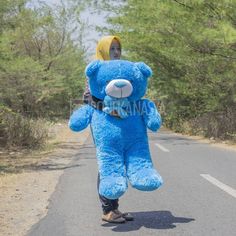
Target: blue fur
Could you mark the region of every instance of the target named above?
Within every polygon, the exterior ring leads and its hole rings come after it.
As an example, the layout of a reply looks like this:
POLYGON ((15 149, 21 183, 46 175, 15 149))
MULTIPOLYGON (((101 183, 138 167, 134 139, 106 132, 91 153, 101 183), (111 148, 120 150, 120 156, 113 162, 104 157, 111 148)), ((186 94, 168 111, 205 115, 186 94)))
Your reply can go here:
POLYGON ((151 191, 156 189, 162 185, 163 181, 161 177, 154 168, 151 158, 149 148, 147 132, 147 128, 153 131, 157 131, 161 125, 161 118, 154 103, 147 99, 141 99, 146 91, 148 78, 152 73, 150 68, 145 63, 137 63, 121 60, 115 60, 113 61, 95 61, 88 65, 86 69, 86 75, 88 76, 91 93, 95 96, 103 100, 105 104, 105 112, 96 109, 88 105, 83 106, 74 112, 70 118, 69 127, 75 131, 79 131, 85 128, 90 124, 95 143, 100 176, 100 180, 99 193, 104 196, 110 199, 116 199, 123 195, 128 188, 127 179, 134 188, 144 191, 151 191), (128 98, 116 99, 107 96, 105 92, 105 87, 108 81, 122 78, 130 81, 133 87, 133 92, 128 98), (110 105, 115 103, 120 109, 120 116, 124 115, 124 118, 117 118, 109 114, 110 105))
POLYGON ((129 107, 130 103, 127 98, 114 98, 110 96, 107 95, 104 99, 104 106, 103 111, 108 114, 112 113, 113 111, 117 111, 118 115, 122 118, 126 118, 128 115, 126 108, 129 107))

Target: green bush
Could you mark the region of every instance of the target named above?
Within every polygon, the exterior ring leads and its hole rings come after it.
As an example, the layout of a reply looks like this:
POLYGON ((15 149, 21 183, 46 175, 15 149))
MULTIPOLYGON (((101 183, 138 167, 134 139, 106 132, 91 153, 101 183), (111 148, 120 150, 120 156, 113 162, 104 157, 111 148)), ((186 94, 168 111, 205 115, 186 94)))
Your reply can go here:
POLYGON ((24 117, 17 113, 12 112, 9 108, 1 107, 0 118, 0 134, 1 132, 0 141, 0 147, 10 148, 14 147, 29 148, 34 149, 42 147, 46 142, 48 135, 48 131, 45 124, 45 120, 36 120, 24 117))

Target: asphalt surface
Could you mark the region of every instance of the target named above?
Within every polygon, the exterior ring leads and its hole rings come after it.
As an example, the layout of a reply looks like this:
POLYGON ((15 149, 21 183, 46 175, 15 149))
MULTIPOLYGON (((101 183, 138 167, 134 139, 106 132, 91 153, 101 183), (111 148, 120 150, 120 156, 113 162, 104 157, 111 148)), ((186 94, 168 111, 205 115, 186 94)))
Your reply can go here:
POLYGON ((130 187, 126 193, 120 199, 120 210, 130 212, 136 217, 134 221, 117 225, 103 222, 101 218, 102 212, 96 189, 97 169, 94 146, 91 137, 85 143, 63 174, 50 201, 48 214, 42 220, 32 227, 28 235, 33 236, 86 236, 139 235, 147 235, 202 236, 236 236, 236 151, 213 146, 209 144, 186 138, 167 131, 162 131, 158 133, 149 133, 150 147, 154 164, 164 180, 164 184, 160 189, 153 192, 141 192, 130 187))

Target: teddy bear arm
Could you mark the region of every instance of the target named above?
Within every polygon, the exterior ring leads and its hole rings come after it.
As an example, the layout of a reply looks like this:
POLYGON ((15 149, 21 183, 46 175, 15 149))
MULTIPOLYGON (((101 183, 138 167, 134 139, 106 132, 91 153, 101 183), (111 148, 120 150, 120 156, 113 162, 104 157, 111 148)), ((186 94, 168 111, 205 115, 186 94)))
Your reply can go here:
POLYGON ((74 111, 70 118, 69 122, 69 126, 71 130, 78 132, 84 129, 90 124, 92 115, 93 113, 93 109, 92 107, 88 105, 85 105, 80 108, 74 111))
POLYGON ((161 127, 162 122, 161 117, 155 105, 152 101, 145 99, 144 101, 143 99, 143 104, 142 104, 144 109, 143 110, 143 115, 146 126, 151 130, 155 132, 156 131, 161 127))

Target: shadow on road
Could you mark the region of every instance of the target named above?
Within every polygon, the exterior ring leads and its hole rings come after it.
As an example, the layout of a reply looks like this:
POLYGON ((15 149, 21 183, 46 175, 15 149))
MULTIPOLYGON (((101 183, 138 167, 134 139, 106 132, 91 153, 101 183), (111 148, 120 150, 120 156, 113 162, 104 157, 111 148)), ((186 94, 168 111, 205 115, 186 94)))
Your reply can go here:
POLYGON ((117 232, 126 232, 139 230, 142 227, 144 227, 152 229, 171 229, 176 227, 175 223, 187 223, 196 220, 192 218, 178 217, 173 216, 171 212, 169 211, 151 211, 149 212, 131 212, 131 214, 135 217, 134 221, 127 222, 124 224, 114 224, 108 223, 102 224, 102 226, 107 227, 115 227, 111 230, 117 232))

